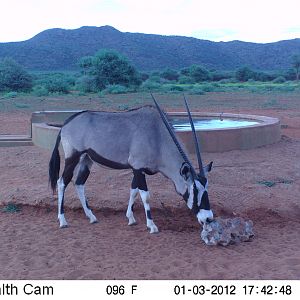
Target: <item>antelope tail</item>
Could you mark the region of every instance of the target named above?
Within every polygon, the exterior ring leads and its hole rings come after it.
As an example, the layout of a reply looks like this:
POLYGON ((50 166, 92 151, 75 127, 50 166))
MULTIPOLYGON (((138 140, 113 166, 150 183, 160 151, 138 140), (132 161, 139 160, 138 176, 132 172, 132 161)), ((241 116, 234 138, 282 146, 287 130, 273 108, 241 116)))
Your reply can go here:
POLYGON ((51 158, 49 162, 49 181, 53 192, 55 192, 58 178, 59 178, 60 166, 60 161, 59 146, 61 139, 61 133, 60 131, 57 137, 55 146, 52 153, 51 158))

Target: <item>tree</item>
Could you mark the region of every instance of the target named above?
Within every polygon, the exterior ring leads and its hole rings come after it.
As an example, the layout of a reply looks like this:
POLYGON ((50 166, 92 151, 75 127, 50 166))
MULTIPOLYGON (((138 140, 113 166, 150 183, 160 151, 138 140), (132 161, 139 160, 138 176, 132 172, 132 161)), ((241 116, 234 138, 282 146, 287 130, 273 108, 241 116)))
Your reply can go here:
POLYGON ((292 65, 295 71, 296 75, 296 80, 299 81, 300 64, 300 55, 298 54, 299 55, 294 55, 292 58, 292 65))
POLYGON ((27 91, 31 90, 33 84, 32 83, 32 79, 29 73, 26 72, 17 62, 10 58, 5 58, 1 60, 0 61, 0 91, 27 91))
POLYGON ((235 76, 238 81, 245 82, 249 80, 250 79, 254 79, 254 72, 249 68, 245 66, 237 69, 236 72, 235 76))
POLYGON ((132 86, 138 86, 141 82, 138 73, 134 67, 129 63, 127 59, 116 51, 108 50, 102 50, 97 52, 95 56, 91 57, 85 57, 81 59, 80 65, 83 69, 85 74, 92 77, 95 83, 95 87, 100 90, 104 89, 106 86, 111 85, 117 84, 122 85, 127 87, 132 86))
POLYGON ((177 81, 179 77, 179 76, 178 72, 172 69, 166 68, 168 69, 166 69, 161 73, 161 77, 168 80, 173 81, 177 81))
POLYGON ((93 57, 91 56, 84 56, 86 57, 82 57, 79 61, 79 66, 83 71, 84 76, 86 74, 85 72, 92 67, 93 57))
POLYGON ((211 78, 209 71, 203 67, 198 65, 192 65, 189 69, 189 76, 194 79, 195 82, 200 82, 210 80, 211 78))

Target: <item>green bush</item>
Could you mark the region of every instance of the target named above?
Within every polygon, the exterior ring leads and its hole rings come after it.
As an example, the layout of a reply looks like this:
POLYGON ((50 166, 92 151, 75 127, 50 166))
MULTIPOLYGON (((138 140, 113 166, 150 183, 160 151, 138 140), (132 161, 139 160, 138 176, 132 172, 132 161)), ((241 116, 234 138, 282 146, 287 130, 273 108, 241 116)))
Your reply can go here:
POLYGON ((249 79, 253 79, 254 73, 251 69, 245 66, 237 69, 235 75, 236 79, 241 82, 245 82, 249 80, 249 79))
POLYGON ((195 80, 189 76, 184 75, 180 75, 178 79, 178 82, 181 84, 194 84, 195 82, 195 80))
POLYGON ((196 82, 201 82, 210 80, 211 78, 209 71, 205 68, 201 66, 197 65, 192 65, 189 69, 189 76, 196 82))
POLYGON ((70 84, 67 78, 62 74, 53 74, 53 75, 48 77, 44 82, 44 86, 49 92, 50 93, 60 93, 65 94, 69 93, 70 88, 70 84))
POLYGON ((45 86, 39 85, 35 86, 34 85, 32 92, 32 94, 39 97, 46 96, 50 93, 49 92, 48 90, 45 86))
POLYGON ((75 84, 76 89, 83 93, 87 93, 96 92, 97 90, 96 85, 95 87, 95 82, 94 78, 90 76, 85 75, 81 77, 76 81, 76 86, 75 84))
POLYGON ((106 94, 122 94, 130 92, 132 92, 132 89, 129 88, 125 86, 116 84, 114 85, 109 85, 102 91, 106 94))
POLYGON ((215 84, 207 83, 206 84, 202 84, 201 87, 201 89, 205 92, 212 92, 219 91, 219 85, 215 84))
POLYGON ((188 93, 190 94, 201 95, 205 94, 205 92, 202 87, 203 86, 198 85, 194 85, 191 89, 189 89, 188 93))
POLYGON ((275 89, 276 91, 283 92, 291 92, 295 91, 296 87, 291 85, 282 85, 280 86, 276 86, 275 89))
POLYGON ((234 75, 235 74, 231 71, 219 71, 215 70, 210 72, 211 80, 214 81, 228 80, 232 78, 234 75))
MULTIPOLYGON (((44 73, 36 75, 35 86, 40 86, 36 89, 40 90, 41 88, 42 87, 48 91, 48 93, 54 93, 67 94, 73 87, 74 89, 75 81, 75 76, 71 74, 65 73, 44 73)), ((41 92, 45 92, 45 90, 41 92)))
POLYGON ((152 75, 146 80, 158 83, 161 83, 161 77, 158 75, 152 75))
POLYGON ((162 89, 161 88, 162 85, 160 83, 153 81, 150 79, 149 79, 144 82, 143 82, 141 86, 141 90, 150 91, 162 89))
POLYGON ((230 78, 226 79, 221 79, 219 82, 218 80, 219 84, 223 84, 236 83, 238 82, 236 78, 230 78))
POLYGON ((169 68, 165 70, 161 73, 161 77, 170 81, 177 81, 179 77, 179 76, 178 72, 172 69, 169 69, 169 68))
POLYGON ((84 74, 91 77, 98 92, 99 91, 105 89, 109 85, 120 85, 128 87, 133 86, 138 86, 142 83, 139 75, 135 68, 131 65, 127 59, 119 53, 115 51, 111 50, 102 50, 97 52, 95 56, 81 59, 83 61, 80 65, 83 69, 84 74))
POLYGON ((185 91, 184 87, 180 85, 172 84, 166 84, 168 85, 163 85, 162 88, 163 91, 166 92, 181 92, 185 91))
POLYGON ((8 99, 15 98, 19 95, 18 94, 17 92, 9 92, 3 95, 3 99, 8 99))
POLYGON ((10 58, 5 58, 1 60, 0 61, 0 91, 13 91, 17 92, 22 91, 26 92, 30 90, 31 90, 33 84, 32 83, 32 78, 29 73, 26 72, 17 62, 10 58))
POLYGON ((276 83, 282 83, 286 82, 286 81, 285 77, 281 76, 280 76, 276 78, 271 82, 276 83))

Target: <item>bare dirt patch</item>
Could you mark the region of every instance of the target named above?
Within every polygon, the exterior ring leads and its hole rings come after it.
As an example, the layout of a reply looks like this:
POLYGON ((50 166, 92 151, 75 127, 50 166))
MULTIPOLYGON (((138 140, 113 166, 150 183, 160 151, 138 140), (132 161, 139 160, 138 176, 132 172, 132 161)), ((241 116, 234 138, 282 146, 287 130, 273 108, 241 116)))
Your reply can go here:
MULTIPOLYGON (((87 184, 87 195, 91 206, 100 222, 91 226, 86 218, 75 194, 74 187, 70 185, 66 194, 66 217, 70 227, 65 229, 58 229, 56 202, 48 186, 47 170, 50 152, 36 147, 0 148, 0 199, 3 209, 9 201, 20 205, 20 212, 8 212, 0 211, 0 236, 1 242, 0 279, 300 279, 300 204, 299 200, 300 188, 300 110, 251 109, 243 109, 239 112, 258 114, 279 117, 285 126, 282 130, 283 137, 279 143, 251 150, 220 153, 203 153, 204 162, 214 161, 214 167, 209 176, 209 194, 212 208, 217 216, 230 217, 237 216, 253 220, 255 237, 252 241, 226 247, 207 246, 200 240, 200 226, 181 198, 176 194, 172 182, 160 175, 148 176, 148 184, 152 197, 151 202, 153 218, 161 233, 152 236, 147 232, 143 207, 139 202, 134 213, 139 225, 128 227, 125 215, 132 175, 130 171, 109 170, 95 166, 87 184)), ((7 133, 5 126, 13 133, 24 133, 29 113, 6 112, 1 114, 1 133, 7 133), (8 121, 10 125, 3 125, 3 118, 8 121)), ((227 107, 226 111, 237 111, 227 107)))

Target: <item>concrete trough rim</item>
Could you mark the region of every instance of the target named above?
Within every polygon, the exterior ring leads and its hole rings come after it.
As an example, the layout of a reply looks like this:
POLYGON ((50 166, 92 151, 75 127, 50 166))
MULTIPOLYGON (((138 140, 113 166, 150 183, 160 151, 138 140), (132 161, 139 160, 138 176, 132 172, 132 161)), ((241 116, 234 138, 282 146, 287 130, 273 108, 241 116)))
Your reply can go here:
MULTIPOLYGON (((245 150, 263 146, 275 143, 279 141, 281 136, 280 131, 280 120, 276 118, 258 115, 226 113, 196 112, 192 112, 192 116, 196 118, 213 118, 220 119, 220 117, 225 118, 248 120, 257 121, 259 124, 252 125, 213 129, 201 129, 197 130, 197 134, 200 141, 201 148, 203 152, 224 152, 234 150, 245 150)), ((43 111, 32 113, 32 139, 34 144, 47 149, 52 150, 55 142, 56 136, 61 128, 49 125, 52 122, 58 125, 55 119, 58 116, 59 121, 63 121, 61 115, 68 117, 75 113, 81 112, 83 110, 65 111, 43 111), (42 135, 49 135, 46 137, 42 135)), ((194 149, 191 131, 176 131, 189 153, 194 153, 194 149)), ((167 112, 171 118, 180 117, 187 117, 187 112, 167 112)))

